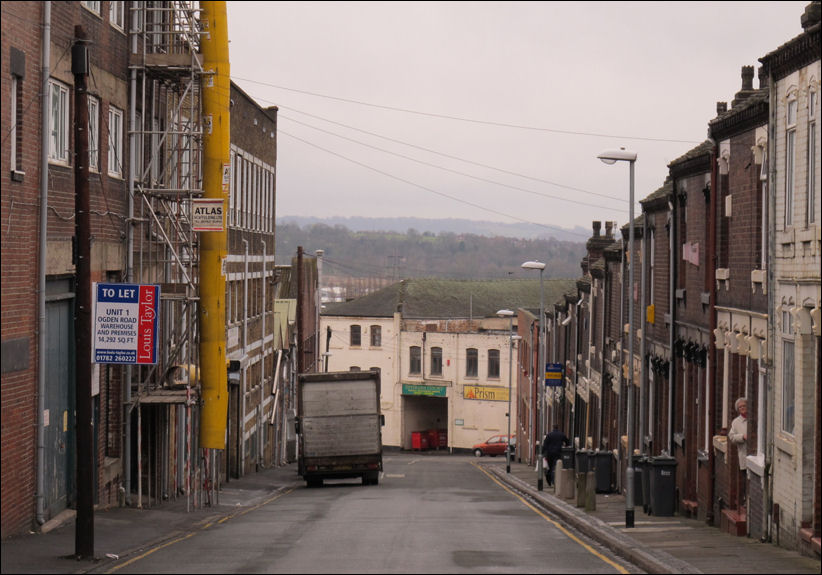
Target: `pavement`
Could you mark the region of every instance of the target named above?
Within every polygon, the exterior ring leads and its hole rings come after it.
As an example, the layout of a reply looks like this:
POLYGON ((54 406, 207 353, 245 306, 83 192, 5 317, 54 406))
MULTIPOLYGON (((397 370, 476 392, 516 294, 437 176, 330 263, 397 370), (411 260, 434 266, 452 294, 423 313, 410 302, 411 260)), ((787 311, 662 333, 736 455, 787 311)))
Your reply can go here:
MULTIPOLYGON (((504 458, 481 458, 474 461, 506 487, 534 505, 650 573, 821 573, 820 560, 743 537, 733 537, 694 519, 679 516, 661 517, 646 515, 641 507, 635 508, 635 528, 625 529, 625 499, 619 494, 596 494, 596 509, 588 511, 576 505, 576 499, 561 498, 546 482, 542 491, 537 491, 537 474, 532 466, 513 462, 508 474, 504 458)), ((220 521, 252 510, 305 483, 297 475, 295 463, 281 467, 262 470, 228 482, 219 491, 218 500, 209 506, 196 506, 184 496, 147 508, 126 507, 96 508, 94 516, 94 559, 75 559, 75 516, 71 509, 42 526, 41 532, 1 539, 1 573, 98 573, 113 572, 135 558, 178 539, 208 528, 220 521)), ((415 456, 448 456, 440 452, 421 452, 415 456)))

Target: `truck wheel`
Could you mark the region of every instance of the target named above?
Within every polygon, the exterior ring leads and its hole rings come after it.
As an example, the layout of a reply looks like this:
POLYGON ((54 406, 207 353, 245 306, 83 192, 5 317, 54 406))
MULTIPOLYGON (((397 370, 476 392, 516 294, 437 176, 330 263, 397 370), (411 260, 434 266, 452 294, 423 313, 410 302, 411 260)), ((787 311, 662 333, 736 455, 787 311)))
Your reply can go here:
POLYGON ((474 450, 474 455, 477 457, 482 457, 483 455, 483 453, 481 449, 478 448, 474 450))

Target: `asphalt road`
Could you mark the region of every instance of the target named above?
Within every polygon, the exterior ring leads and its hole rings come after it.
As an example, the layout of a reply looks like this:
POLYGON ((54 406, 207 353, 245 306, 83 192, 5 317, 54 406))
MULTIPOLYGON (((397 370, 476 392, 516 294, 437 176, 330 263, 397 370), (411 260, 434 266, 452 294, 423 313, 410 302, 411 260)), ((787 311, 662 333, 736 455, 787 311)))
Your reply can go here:
POLYGON ((208 529, 193 532, 145 552, 115 570, 120 573, 554 573, 625 573, 638 571, 520 498, 474 464, 474 456, 422 457, 404 453, 385 456, 384 473, 378 486, 362 486, 358 479, 327 482, 322 488, 298 487, 208 529))

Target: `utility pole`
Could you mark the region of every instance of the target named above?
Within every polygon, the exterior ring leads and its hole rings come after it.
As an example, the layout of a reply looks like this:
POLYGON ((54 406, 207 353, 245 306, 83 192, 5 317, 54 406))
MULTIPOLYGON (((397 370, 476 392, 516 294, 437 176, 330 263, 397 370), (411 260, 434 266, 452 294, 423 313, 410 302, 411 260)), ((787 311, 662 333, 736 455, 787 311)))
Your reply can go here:
POLYGON ((304 281, 303 274, 303 247, 298 245, 297 262, 297 340, 297 373, 301 374, 305 372, 305 363, 304 328, 304 308, 303 285, 304 281))
POLYGON ((74 76, 75 100, 74 128, 75 142, 75 216, 76 264, 76 308, 74 322, 76 345, 76 383, 77 507, 75 534, 75 557, 86 559, 94 559, 94 517, 93 512, 94 469, 91 370, 91 294, 89 160, 89 121, 87 91, 87 79, 89 72, 88 48, 84 28, 78 25, 75 29, 75 42, 72 47, 72 72, 74 76))
POLYGON ((203 232, 200 238, 200 303, 199 307, 200 333, 201 412, 200 433, 200 448, 225 450, 226 425, 228 409, 228 392, 226 362, 226 263, 228 254, 226 222, 230 176, 230 67, 228 53, 227 11, 225 2, 205 1, 201 3, 201 22, 206 32, 201 41, 201 50, 205 72, 203 77, 202 96, 204 125, 203 144, 203 197, 222 201, 222 227, 220 231, 203 232))

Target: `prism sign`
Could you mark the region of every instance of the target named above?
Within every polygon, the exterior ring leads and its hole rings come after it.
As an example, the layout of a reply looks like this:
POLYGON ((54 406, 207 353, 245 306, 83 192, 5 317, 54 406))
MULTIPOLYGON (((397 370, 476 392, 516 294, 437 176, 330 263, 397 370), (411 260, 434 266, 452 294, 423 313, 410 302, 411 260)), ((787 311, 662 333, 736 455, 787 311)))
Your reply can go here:
POLYGON ((115 284, 94 283, 93 317, 94 321, 92 362, 110 364, 157 364, 158 336, 157 332, 159 309, 160 289, 159 285, 115 284))

